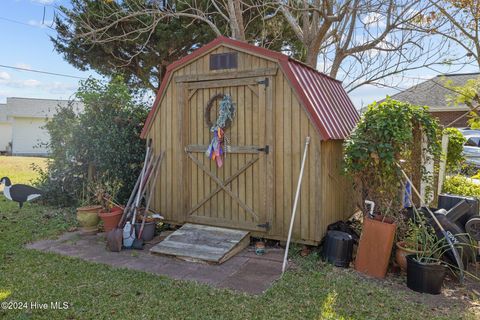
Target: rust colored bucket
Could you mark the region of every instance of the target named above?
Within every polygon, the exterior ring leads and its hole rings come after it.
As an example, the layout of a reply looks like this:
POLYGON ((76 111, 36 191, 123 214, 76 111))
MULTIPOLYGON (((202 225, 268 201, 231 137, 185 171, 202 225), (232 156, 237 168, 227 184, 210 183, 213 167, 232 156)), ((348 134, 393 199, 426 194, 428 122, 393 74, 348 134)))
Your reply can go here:
POLYGON ((396 224, 374 220, 366 217, 364 220, 362 233, 360 239, 355 262, 355 269, 360 272, 378 278, 384 278, 386 274, 392 250, 396 228, 396 224))

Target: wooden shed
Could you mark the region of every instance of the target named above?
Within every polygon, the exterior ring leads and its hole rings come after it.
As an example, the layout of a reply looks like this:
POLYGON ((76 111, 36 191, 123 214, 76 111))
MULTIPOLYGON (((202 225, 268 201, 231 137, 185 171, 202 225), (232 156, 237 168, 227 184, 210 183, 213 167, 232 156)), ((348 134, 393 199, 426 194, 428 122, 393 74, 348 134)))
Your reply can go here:
MULTIPOLYGON (((330 223, 350 216, 353 212, 352 184, 341 174, 343 139, 349 135, 359 117, 357 112, 340 82, 307 66, 283 54, 224 37, 219 37, 168 67, 142 133, 143 138, 152 139, 155 152, 166 151, 153 203, 154 209, 162 213, 168 222, 175 224, 195 223, 250 231, 252 235, 271 239, 286 240, 302 153, 306 136, 311 136, 311 140, 292 240, 298 243, 318 244, 330 223), (212 138, 212 133, 205 120, 206 104, 217 94, 229 95, 236 106, 236 116, 224 135, 228 138, 229 149, 220 168, 204 154, 212 138)), ((211 109, 211 118, 215 117, 219 103, 211 109)))

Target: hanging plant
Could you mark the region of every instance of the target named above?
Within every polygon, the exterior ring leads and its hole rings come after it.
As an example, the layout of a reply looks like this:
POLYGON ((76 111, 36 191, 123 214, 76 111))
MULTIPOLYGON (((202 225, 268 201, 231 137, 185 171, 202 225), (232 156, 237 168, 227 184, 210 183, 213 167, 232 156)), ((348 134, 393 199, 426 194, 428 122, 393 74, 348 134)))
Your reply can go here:
MULTIPOLYGON (((400 187, 397 163, 405 159, 404 167, 408 170, 422 165, 417 162, 412 164, 412 157, 415 140, 423 134, 427 141, 422 152, 424 156, 423 163, 427 161, 426 157, 437 157, 440 153, 440 147, 437 136, 438 130, 438 125, 436 121, 428 112, 426 107, 421 107, 393 100, 388 97, 385 101, 379 104, 374 103, 369 106, 351 136, 345 143, 345 171, 356 179, 356 187, 361 190, 362 202, 367 199, 372 200, 376 203, 377 212, 386 215, 395 216, 398 211, 401 200, 399 196, 400 187)), ((421 167, 424 173, 425 168, 421 167)))
POLYGON ((218 167, 223 166, 223 158, 225 151, 224 145, 227 141, 224 132, 231 124, 235 116, 235 105, 229 95, 217 94, 210 99, 205 110, 205 120, 213 135, 211 142, 206 152, 206 156, 215 161, 218 167), (219 99, 220 99, 218 116, 214 124, 210 119, 211 109, 214 103, 219 99))

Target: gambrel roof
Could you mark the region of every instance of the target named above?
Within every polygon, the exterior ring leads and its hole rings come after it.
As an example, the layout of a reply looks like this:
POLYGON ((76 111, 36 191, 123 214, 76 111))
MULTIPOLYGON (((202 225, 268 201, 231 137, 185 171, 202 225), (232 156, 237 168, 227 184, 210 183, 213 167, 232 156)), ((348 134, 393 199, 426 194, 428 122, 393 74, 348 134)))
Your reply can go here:
POLYGON ((153 106, 148 116, 142 132, 142 138, 146 136, 160 102, 161 98, 174 71, 189 62, 207 53, 222 44, 271 59, 276 60, 301 102, 305 107, 321 135, 322 140, 337 139, 346 139, 359 119, 359 115, 340 81, 330 77, 284 54, 225 37, 221 36, 168 66, 153 106))

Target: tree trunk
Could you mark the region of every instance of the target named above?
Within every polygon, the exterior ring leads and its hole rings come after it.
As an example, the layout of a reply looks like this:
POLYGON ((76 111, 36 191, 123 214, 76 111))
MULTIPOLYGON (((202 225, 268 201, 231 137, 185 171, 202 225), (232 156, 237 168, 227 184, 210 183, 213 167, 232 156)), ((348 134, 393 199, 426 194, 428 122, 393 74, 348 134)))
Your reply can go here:
POLYGON ((312 44, 311 44, 308 46, 307 47, 306 64, 312 67, 312 68, 316 69, 318 60, 319 50, 315 48, 316 47, 312 44))
POLYGON ((245 32, 244 28, 243 15, 242 16, 243 11, 241 5, 240 0, 228 0, 228 13, 230 21, 229 22, 232 34, 232 38, 238 40, 245 41, 245 32))

